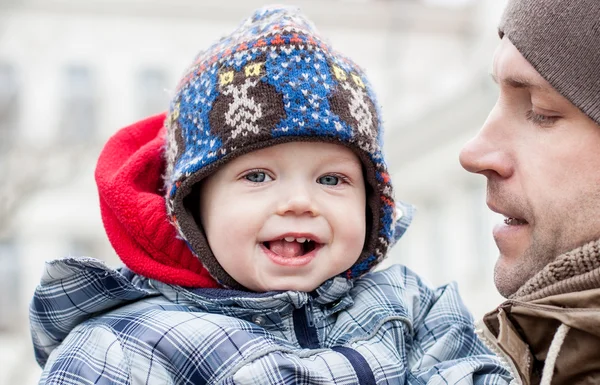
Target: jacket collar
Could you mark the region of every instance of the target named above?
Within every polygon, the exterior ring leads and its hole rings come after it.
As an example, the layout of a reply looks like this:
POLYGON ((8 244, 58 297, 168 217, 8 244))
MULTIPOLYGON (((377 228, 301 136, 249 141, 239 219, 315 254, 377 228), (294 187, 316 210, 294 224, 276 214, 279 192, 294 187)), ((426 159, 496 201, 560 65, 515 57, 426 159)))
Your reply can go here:
POLYGON ((323 307, 326 314, 333 313, 327 310, 333 309, 337 312, 352 305, 353 301, 349 291, 353 288, 353 281, 337 276, 327 281, 311 293, 295 291, 277 291, 258 293, 229 289, 219 289, 205 288, 191 289, 173 285, 169 285, 152 279, 149 283, 164 296, 176 303, 185 303, 190 306, 194 306, 203 311, 232 315, 243 317, 245 312, 270 311, 285 312, 300 308, 310 301, 323 307))
POLYGON ((600 337, 600 241, 594 241, 560 256, 531 279, 514 295, 493 311, 485 315, 480 325, 483 329, 484 339, 509 360, 510 365, 525 385, 540 384, 541 374, 557 329, 563 325, 570 330, 562 345, 554 367, 553 383, 576 383, 574 378, 588 378, 593 375, 595 380, 600 381, 600 337))

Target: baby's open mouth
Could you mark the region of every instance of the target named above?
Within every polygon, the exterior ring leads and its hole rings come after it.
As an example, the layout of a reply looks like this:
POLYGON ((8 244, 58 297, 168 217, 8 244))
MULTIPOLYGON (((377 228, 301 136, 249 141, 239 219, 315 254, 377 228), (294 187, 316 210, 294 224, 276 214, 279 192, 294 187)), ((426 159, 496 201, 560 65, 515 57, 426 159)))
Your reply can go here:
POLYGON ((287 258, 292 258, 305 255, 316 249, 319 245, 315 241, 305 238, 286 237, 282 239, 264 242, 263 245, 272 252, 280 256, 287 258))

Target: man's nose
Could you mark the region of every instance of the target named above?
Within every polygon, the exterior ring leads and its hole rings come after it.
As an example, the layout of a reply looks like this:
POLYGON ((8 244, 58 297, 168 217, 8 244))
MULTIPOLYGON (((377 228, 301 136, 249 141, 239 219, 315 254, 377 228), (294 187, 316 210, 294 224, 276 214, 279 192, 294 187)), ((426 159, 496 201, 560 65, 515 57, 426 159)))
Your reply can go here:
POLYGON ((459 161, 463 168, 470 172, 481 174, 489 178, 495 175, 505 178, 510 177, 514 171, 510 153, 510 144, 507 132, 502 127, 503 122, 498 114, 493 111, 492 112, 477 135, 465 144, 459 154, 459 161))
POLYGON ((314 193, 311 188, 300 183, 289 186, 282 186, 282 199, 281 199, 277 209, 277 214, 282 215, 287 215, 291 214, 296 215, 304 215, 315 216, 319 215, 314 195, 314 193))

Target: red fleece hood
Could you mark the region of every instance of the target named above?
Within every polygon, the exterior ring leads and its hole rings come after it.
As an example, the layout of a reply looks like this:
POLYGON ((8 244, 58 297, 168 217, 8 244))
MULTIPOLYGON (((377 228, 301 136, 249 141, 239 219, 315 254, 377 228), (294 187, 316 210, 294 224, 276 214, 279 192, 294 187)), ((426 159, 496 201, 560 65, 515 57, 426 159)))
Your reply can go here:
POLYGON ((107 235, 113 247, 126 266, 136 273, 165 283, 191 287, 220 287, 191 251, 168 220, 163 188, 165 133, 163 129, 165 113, 138 122, 122 129, 111 137, 100 154, 95 173, 95 177, 98 188, 102 218, 107 235))

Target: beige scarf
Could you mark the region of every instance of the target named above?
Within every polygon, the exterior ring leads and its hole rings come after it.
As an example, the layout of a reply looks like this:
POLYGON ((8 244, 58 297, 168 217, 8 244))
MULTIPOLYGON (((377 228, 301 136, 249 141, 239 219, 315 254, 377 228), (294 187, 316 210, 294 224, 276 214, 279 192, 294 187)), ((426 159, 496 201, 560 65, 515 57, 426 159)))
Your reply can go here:
POLYGON ((600 287, 600 240, 596 240, 563 254, 557 258, 524 284, 519 290, 509 298, 521 301, 530 301, 553 295, 572 292, 587 290, 600 287))

